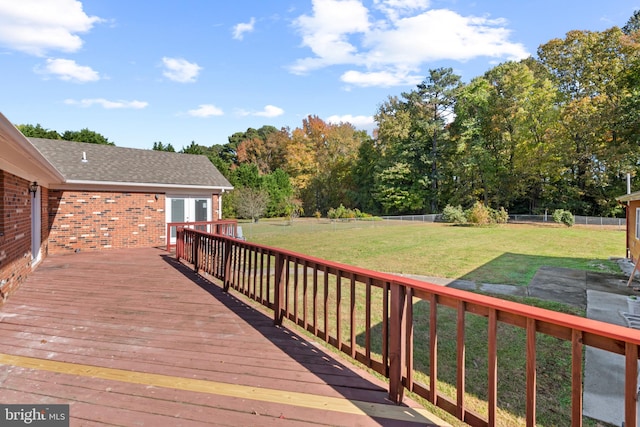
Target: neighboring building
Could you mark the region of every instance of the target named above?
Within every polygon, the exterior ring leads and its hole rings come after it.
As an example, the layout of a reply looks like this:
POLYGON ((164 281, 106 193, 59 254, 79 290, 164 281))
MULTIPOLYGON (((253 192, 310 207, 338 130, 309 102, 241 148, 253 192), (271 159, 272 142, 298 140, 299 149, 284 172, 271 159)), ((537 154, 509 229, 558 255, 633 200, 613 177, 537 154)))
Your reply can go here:
POLYGON ((640 192, 636 192, 615 198, 620 202, 626 203, 626 236, 627 256, 635 263, 640 257, 640 192))
POLYGON ((100 249, 166 246, 166 223, 173 222, 209 221, 220 219, 222 210, 222 193, 232 189, 231 185, 205 156, 174 153, 56 140, 26 138, 0 113, 0 302, 13 292, 35 265, 47 254, 100 249))

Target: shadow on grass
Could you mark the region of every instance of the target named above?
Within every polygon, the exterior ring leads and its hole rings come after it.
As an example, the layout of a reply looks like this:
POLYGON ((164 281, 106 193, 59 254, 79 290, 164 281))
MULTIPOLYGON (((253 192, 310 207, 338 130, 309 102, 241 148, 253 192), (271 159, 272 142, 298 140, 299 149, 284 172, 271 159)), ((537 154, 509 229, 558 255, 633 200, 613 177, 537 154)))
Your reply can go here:
POLYGON ((556 257, 510 253, 505 253, 460 277, 459 279, 475 281, 479 283, 510 284, 522 286, 528 285, 541 267, 558 267, 601 272, 612 274, 617 274, 621 271, 615 262, 607 259, 593 259, 566 257, 556 257))

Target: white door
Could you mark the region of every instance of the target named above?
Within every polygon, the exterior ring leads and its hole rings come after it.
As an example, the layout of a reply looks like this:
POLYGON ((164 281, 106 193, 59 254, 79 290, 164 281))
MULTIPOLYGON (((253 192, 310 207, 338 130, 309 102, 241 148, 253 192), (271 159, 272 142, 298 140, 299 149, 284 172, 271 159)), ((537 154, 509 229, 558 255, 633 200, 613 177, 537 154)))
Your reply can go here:
POLYGON ((41 258, 41 249, 40 251, 41 243, 41 191, 39 186, 35 194, 32 193, 31 202, 31 246, 32 266, 38 263, 41 258))
MULTIPOLYGON (((186 222, 211 221, 211 201, 209 197, 187 196, 167 196, 167 222, 186 222)), ((170 232, 171 244, 175 243, 176 231, 175 227, 172 227, 170 232)))

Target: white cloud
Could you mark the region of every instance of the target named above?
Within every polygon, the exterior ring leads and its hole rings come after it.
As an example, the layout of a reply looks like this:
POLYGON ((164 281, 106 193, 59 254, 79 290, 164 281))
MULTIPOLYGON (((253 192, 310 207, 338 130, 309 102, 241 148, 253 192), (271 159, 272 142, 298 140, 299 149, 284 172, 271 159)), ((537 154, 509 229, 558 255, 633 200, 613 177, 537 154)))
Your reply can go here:
POLYGON ((249 33, 254 31, 255 20, 252 16, 249 23, 239 23, 233 27, 233 39, 239 40, 243 39, 245 33, 249 33))
POLYGON ((200 104, 197 109, 188 110, 187 114, 194 117, 206 118, 207 117, 224 115, 223 110, 211 104, 200 104))
POLYGON ((355 68, 342 74, 342 80, 351 84, 365 86, 388 86, 413 84, 425 65, 431 62, 442 60, 454 60, 462 62, 482 56, 503 60, 517 60, 530 56, 523 45, 510 41, 510 31, 505 20, 486 17, 464 16, 446 9, 429 9, 429 0, 375 0, 372 9, 367 9, 361 0, 313 0, 313 14, 299 16, 294 23, 302 37, 302 44, 312 50, 313 56, 299 59, 290 67, 290 71, 297 74, 307 73, 319 68, 337 65, 349 65, 355 68))
POLYGON ((346 115, 333 115, 327 118, 327 122, 335 124, 345 123, 349 123, 358 128, 369 128, 375 124, 374 117, 361 115, 355 116, 348 114, 346 115))
POLYGON ((175 58, 163 57, 162 61, 165 68, 163 75, 171 80, 182 83, 196 82, 195 81, 199 73, 202 68, 198 64, 189 62, 181 58, 175 58))
POLYGON ((241 109, 236 110, 236 114, 240 116, 254 116, 271 118, 280 116, 284 114, 284 110, 276 106, 270 105, 266 105, 262 111, 249 111, 241 109))
POLYGON ((102 98, 94 98, 92 99, 86 99, 78 100, 68 99, 64 101, 65 104, 70 105, 75 105, 86 108, 90 107, 94 105, 99 105, 106 109, 142 109, 148 107, 148 102, 135 100, 131 101, 120 100, 116 101, 110 101, 106 99, 102 98))
POLYGON ((399 71, 389 72, 391 71, 363 72, 351 70, 344 73, 341 77, 342 81, 356 86, 367 87, 375 86, 380 87, 405 86, 417 85, 425 78, 416 74, 412 75, 399 71))
POLYGON ((43 69, 37 68, 36 72, 43 74, 48 74, 53 75, 62 80, 83 83, 101 80, 99 74, 90 67, 78 65, 74 60, 62 59, 50 59, 52 58, 46 60, 46 64, 43 69))
POLYGON ((255 116, 266 117, 270 118, 275 117, 282 116, 280 115, 284 114, 284 110, 278 107, 271 105, 266 105, 262 111, 254 113, 255 116))
POLYGON ((76 0, 21 0, 17 1, 0 1, 0 44, 12 49, 43 57, 49 50, 58 50, 66 52, 74 52, 80 49, 83 43, 78 34, 90 31, 94 24, 103 21, 99 17, 87 15, 83 10, 81 2, 76 0))
POLYGON ((316 56, 312 58, 306 58, 299 61, 292 68, 292 72, 303 73, 315 68, 337 64, 351 64, 356 62, 364 63, 362 58, 359 62, 357 48, 349 39, 349 34, 363 34, 368 32, 370 26, 368 12, 360 0, 313 0, 313 16, 301 15, 294 23, 302 35, 302 44, 311 49, 316 56), (341 13, 336 13, 337 9, 341 13))

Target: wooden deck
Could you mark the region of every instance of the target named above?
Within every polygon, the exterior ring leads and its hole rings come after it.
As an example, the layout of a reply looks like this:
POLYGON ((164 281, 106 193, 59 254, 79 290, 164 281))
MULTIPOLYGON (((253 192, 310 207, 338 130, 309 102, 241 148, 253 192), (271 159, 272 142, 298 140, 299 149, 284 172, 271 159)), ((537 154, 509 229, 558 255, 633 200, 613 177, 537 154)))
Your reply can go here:
POLYGON ((388 401, 386 385, 284 327, 274 327, 270 317, 203 278, 161 249, 145 249, 105 251, 48 257, 0 310, 0 404, 70 404, 71 426, 115 425, 178 426, 213 425, 244 426, 285 426, 330 425, 365 426, 448 425, 410 401, 404 406, 393 405, 388 401))

